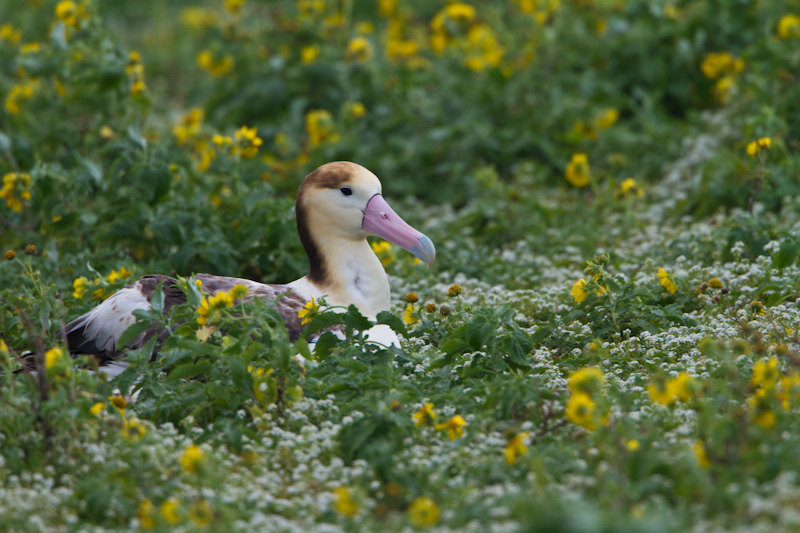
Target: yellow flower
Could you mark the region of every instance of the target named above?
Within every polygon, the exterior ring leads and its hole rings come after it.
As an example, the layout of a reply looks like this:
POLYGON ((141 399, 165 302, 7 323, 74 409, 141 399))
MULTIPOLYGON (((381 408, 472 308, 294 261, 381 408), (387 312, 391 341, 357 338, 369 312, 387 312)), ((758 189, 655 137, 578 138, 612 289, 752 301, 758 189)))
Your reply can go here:
POLYGON ((366 115, 366 109, 363 103, 359 102, 350 102, 347 106, 346 110, 347 114, 348 114, 354 118, 360 118, 366 115))
POLYGON ((67 26, 76 27, 78 24, 77 7, 73 1, 69 0, 62 0, 55 6, 55 14, 56 18, 67 26))
POLYGON ((378 0, 378 4, 379 10, 380 15, 384 17, 388 17, 394 14, 397 4, 398 0, 378 0))
POLYGON ((724 76, 741 73, 744 69, 744 61, 727 52, 711 52, 706 55, 701 63, 700 67, 705 77, 709 79, 715 79, 724 76))
POLYGON ((700 467, 705 469, 709 467, 711 463, 707 454, 706 448, 702 441, 696 440, 693 446, 693 451, 698 464, 700 467))
POLYGON ((118 410, 123 417, 125 416, 125 409, 127 405, 127 401, 123 396, 119 395, 116 395, 108 397, 109 402, 118 410))
POLYGON ((301 320, 301 325, 304 325, 310 322, 319 312, 319 308, 313 298, 308 302, 307 302, 303 308, 298 312, 298 316, 301 320))
POLYGON ((311 147, 314 147, 326 142, 335 143, 339 142, 339 137, 335 130, 331 113, 326 110, 311 110, 306 114, 305 121, 306 129, 311 147))
POLYGON ((682 372, 668 382, 668 387, 676 399, 682 402, 687 402, 692 398, 695 385, 695 379, 685 372, 682 372))
POLYGON ((422 528, 429 527, 437 524, 439 520, 440 512, 439 508, 433 500, 427 497, 418 497, 409 505, 409 516, 412 523, 415 527, 422 528))
POLYGON ((436 415, 433 409, 434 405, 429 402, 425 402, 421 408, 415 413, 412 416, 415 426, 419 426, 423 424, 430 424, 434 422, 436 415))
POLYGON ((447 295, 452 298, 457 297, 461 295, 463 291, 463 288, 459 285, 454 283, 448 288, 447 295))
POLYGON ((722 283, 717 277, 713 278, 708 282, 710 288, 719 289, 723 288, 723 284, 722 283))
POLYGON ((736 89, 736 82, 732 76, 724 76, 719 79, 712 89, 713 94, 716 102, 722 105, 729 103, 736 89))
POLYGON ((241 10, 245 3, 245 0, 225 0, 224 4, 224 8, 230 13, 234 15, 239 14, 241 10))
POLYGON ((751 379, 751 383, 756 386, 766 389, 773 389, 780 377, 780 372, 778 359, 774 357, 767 360, 758 360, 753 366, 751 379))
POLYGON ((131 86, 131 93, 133 96, 137 96, 145 92, 147 88, 145 82, 142 80, 135 80, 131 86))
POLYGON ((388 241, 380 240, 371 242, 371 247, 373 251, 378 257, 384 267, 389 265, 396 259, 396 255, 391 245, 388 241))
POLYGON ((224 55, 219 61, 215 61, 213 54, 208 50, 202 50, 197 57, 197 64, 213 76, 218 77, 222 76, 233 70, 235 62, 232 55, 228 54, 224 55))
POLYGON ((659 268, 657 275, 659 282, 670 294, 674 294, 678 289, 677 285, 671 280, 668 274, 664 268, 659 268))
POLYGON ((597 128, 602 130, 607 129, 614 125, 618 121, 619 117, 619 111, 614 108, 609 108, 604 111, 599 115, 595 118, 594 123, 597 128))
POLYGON ((626 442, 625 446, 627 450, 632 452, 635 451, 639 450, 640 446, 640 445, 639 441, 635 439, 631 439, 626 442))
POLYGON ((263 144, 263 140, 257 136, 257 129, 244 126, 235 132, 235 137, 239 145, 239 147, 233 152, 241 154, 242 157, 246 159, 251 159, 257 155, 259 147, 263 144))
POLYGON ((648 393, 652 401, 667 406, 673 404, 676 398, 674 392, 669 385, 669 380, 662 376, 660 376, 652 379, 647 388, 648 393))
POLYGON ((787 39, 800 37, 800 16, 792 14, 786 14, 779 20, 777 28, 778 36, 782 39, 787 39))
POLYGON ((447 429, 449 440, 453 441, 457 438, 463 436, 463 427, 467 424, 464 418, 460 415, 455 415, 446 422, 435 426, 436 431, 440 430, 447 429))
POLYGON ((6 260, 10 261, 14 259, 16 255, 16 254, 15 250, 11 249, 10 249, 5 252, 4 256, 6 260))
POLYGON ((179 461, 184 470, 190 473, 196 473, 198 469, 205 461, 205 453, 201 448, 193 444, 184 450, 179 461))
POLYGON ((116 283, 122 279, 127 279, 131 274, 124 265, 118 270, 113 270, 105 279, 110 283, 116 283))
POLYGON ((208 526, 214 520, 214 510, 208 502, 204 499, 203 499, 189 507, 189 520, 195 525, 202 527, 208 526))
POLYGON ((320 53, 320 47, 316 45, 310 45, 302 48, 301 53, 301 61, 305 64, 312 64, 316 60, 320 53))
POLYGON ((763 137, 749 143, 748 144, 746 150, 748 155, 751 157, 754 157, 763 150, 770 148, 771 144, 771 138, 767 137, 763 137))
POLYGON ((105 406, 106 405, 102 402, 98 402, 94 404, 93 404, 90 410, 91 414, 95 416, 99 416, 100 413, 104 410, 105 406))
POLYGON ((352 498, 350 490, 342 485, 332 490, 336 498, 336 505, 335 503, 336 511, 341 515, 350 517, 356 515, 358 511, 358 507, 356 503, 352 498))
POLYGON ((641 197, 644 193, 642 188, 638 184, 635 179, 629 177, 624 180, 620 185, 618 193, 618 196, 625 197, 632 196, 641 197))
POLYGON ((582 393, 575 393, 570 396, 566 406, 566 419, 574 424, 579 425, 593 431, 596 427, 594 417, 596 409, 596 405, 589 395, 582 393))
POLYGON ((45 356, 45 368, 48 370, 52 368, 60 363, 64 355, 63 350, 57 347, 55 347, 46 351, 45 356))
POLYGON ((408 304, 405 309, 403 319, 404 323, 408 325, 413 325, 421 321, 421 320, 417 315, 419 307, 412 304, 408 304))
POLYGON ((152 515, 154 508, 153 503, 148 499, 144 499, 139 504, 137 508, 136 514, 143 529, 151 529, 155 527, 155 523, 152 515))
POLYGON ((73 297, 77 299, 81 299, 83 298, 87 288, 88 282, 87 278, 83 277, 78 277, 80 278, 75 279, 73 283, 73 297))
POLYGON ((244 300, 247 296, 249 292, 247 286, 243 284, 236 284, 231 288, 230 293, 231 297, 237 300, 244 300))
POLYGON ((800 390, 800 372, 792 371, 780 380, 780 390, 777 397, 780 399, 784 409, 789 410, 791 406, 789 400, 791 399, 795 400, 799 397, 798 393, 800 390))
POLYGON ((198 135, 201 129, 204 116, 204 112, 202 108, 192 108, 183 115, 178 123, 172 127, 171 131, 179 144, 183 144, 188 140, 198 135))
POLYGON ((586 298, 590 291, 587 283, 585 279, 581 278, 574 284, 572 288, 570 293, 571 295, 577 303, 583 302, 586 298))
POLYGON ((30 175, 25 173, 8 173, 3 176, 2 187, 0 190, 0 198, 5 198, 7 206, 14 212, 21 212, 22 208, 22 200, 30 200, 31 196, 29 188, 30 184, 30 175))
POLYGON ((507 464, 514 464, 519 456, 527 455, 528 449, 525 443, 529 436, 529 432, 521 432, 511 439, 505 449, 505 456, 507 464))
POLYGON ((146 433, 146 428, 140 422, 137 418, 132 418, 123 421, 123 425, 122 432, 123 436, 135 440, 142 438, 146 433))
POLYGON ((591 171, 587 156, 585 153, 577 153, 572 155, 571 159, 566 168, 565 177, 573 186, 581 188, 589 185, 591 177, 591 171))
POLYGON ((371 43, 364 36, 359 36, 350 40, 347 46, 346 54, 349 59, 364 63, 372 57, 373 52, 371 43))
POLYGON ((20 30, 16 30, 11 24, 5 24, 2 26, 0 26, 0 40, 5 41, 12 45, 18 44, 21 39, 22 34, 20 30))
POLYGON ((766 429, 772 428, 776 422, 776 417, 772 403, 773 398, 770 393, 771 389, 763 388, 759 388, 754 394, 747 399, 747 404, 753 420, 753 422, 766 429))
POLYGON ((180 502, 176 497, 171 497, 162 502, 161 509, 160 509, 162 517, 171 525, 177 525, 180 521, 179 511, 180 507, 180 502))
POLYGON ((581 393, 589 395, 600 392, 605 384, 605 378, 601 369, 597 367, 585 367, 571 373, 568 378, 568 386, 571 393, 581 393))

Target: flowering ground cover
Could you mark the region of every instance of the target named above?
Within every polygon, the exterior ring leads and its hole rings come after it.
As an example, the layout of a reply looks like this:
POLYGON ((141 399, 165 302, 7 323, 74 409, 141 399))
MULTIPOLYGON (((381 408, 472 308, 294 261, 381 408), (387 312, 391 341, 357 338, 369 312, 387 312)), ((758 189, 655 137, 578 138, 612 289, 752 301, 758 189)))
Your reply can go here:
POLYGON ((0 0, 0 254, 0 529, 14 531, 394 531, 632 531, 795 530, 800 528, 800 336, 800 247, 800 1, 503 0, 470 2, 209 0, 205 2, 0 0), (205 295, 191 277, 200 271, 282 283, 304 275, 307 262, 294 228, 293 198, 301 179, 322 162, 353 159, 376 172, 398 212, 435 241, 438 261, 429 269, 387 242, 372 242, 393 286, 393 311, 380 317, 403 337, 402 349, 385 349, 363 339, 372 322, 352 308, 338 314, 316 300, 299 312, 308 332, 342 323, 347 339, 322 335, 312 355, 303 340, 293 344, 269 302, 237 303, 241 292, 205 295), (151 362, 152 343, 127 355, 132 367, 111 382, 90 372, 93 360, 69 357, 57 329, 145 273, 179 275, 188 302, 162 315, 159 299, 126 334, 130 339, 152 320, 174 330, 151 362), (39 373, 20 372, 25 352, 39 373), (130 404, 114 390, 139 393, 130 404))

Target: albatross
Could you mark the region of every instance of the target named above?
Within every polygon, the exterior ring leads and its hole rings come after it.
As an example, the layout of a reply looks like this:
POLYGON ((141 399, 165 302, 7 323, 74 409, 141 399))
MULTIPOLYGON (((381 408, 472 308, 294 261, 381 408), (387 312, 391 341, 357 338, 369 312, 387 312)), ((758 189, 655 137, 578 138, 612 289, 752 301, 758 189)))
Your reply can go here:
MULTIPOLYGON (((292 342, 300 337, 303 326, 297 313, 311 300, 323 297, 333 306, 355 305, 362 314, 374 320, 377 314, 390 308, 390 287, 383 266, 367 241, 367 236, 376 236, 404 248, 430 267, 435 258, 435 249, 431 240, 405 222, 389 205, 383 197, 381 183, 373 173, 356 163, 342 161, 327 163, 308 174, 300 185, 296 199, 296 218, 298 234, 308 257, 310 268, 307 275, 287 284, 267 284, 244 279, 196 273, 196 279, 201 281, 203 291, 211 295, 240 283, 248 288, 247 300, 262 298, 276 300, 275 308, 285 323, 292 342)), ((173 306, 185 303, 187 296, 178 288, 176 279, 165 275, 151 273, 118 291, 92 310, 66 325, 62 331, 71 354, 93 354, 104 364, 112 364, 124 355, 124 349, 137 349, 155 334, 162 340, 170 333, 166 331, 147 330, 124 346, 116 345, 123 332, 137 320, 132 311, 149 309, 152 297, 160 284, 164 294, 164 313, 173 306)), ((398 344, 396 335, 386 326, 377 326, 370 331, 371 339, 384 344, 398 344)))

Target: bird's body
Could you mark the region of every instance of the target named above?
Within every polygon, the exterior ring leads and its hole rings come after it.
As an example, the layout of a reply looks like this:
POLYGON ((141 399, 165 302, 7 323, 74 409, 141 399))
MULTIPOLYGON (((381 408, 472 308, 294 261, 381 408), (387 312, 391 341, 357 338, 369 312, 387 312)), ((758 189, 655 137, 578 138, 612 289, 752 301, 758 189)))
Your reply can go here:
MULTIPOLYGON (((355 305, 365 316, 374 319, 378 313, 390 308, 390 290, 386 272, 365 238, 369 235, 377 235, 406 249, 428 264, 433 262, 436 253, 430 239, 409 226, 383 200, 380 181, 370 171, 354 163, 336 162, 323 165, 304 179, 298 192, 296 208, 298 233, 309 258, 310 269, 307 275, 287 284, 271 285, 244 279, 197 273, 196 278, 202 282, 202 290, 210 295, 230 289, 239 283, 248 288, 246 300, 257 298, 276 300, 275 309, 283 319, 292 340, 299 338, 303 326, 298 315, 308 301, 324 296, 329 305, 344 307, 355 305)), ((150 308, 150 301, 159 285, 164 292, 164 312, 186 301, 186 295, 178 288, 176 279, 161 274, 147 275, 118 291, 97 307, 66 325, 62 331, 71 352, 91 354, 106 362, 114 361, 124 354, 124 349, 140 348, 153 334, 165 339, 169 331, 152 329, 144 332, 125 346, 117 346, 117 342, 124 331, 136 321, 133 310, 150 308)), ((385 344, 397 343, 397 338, 385 325, 370 331, 371 340, 385 344)))

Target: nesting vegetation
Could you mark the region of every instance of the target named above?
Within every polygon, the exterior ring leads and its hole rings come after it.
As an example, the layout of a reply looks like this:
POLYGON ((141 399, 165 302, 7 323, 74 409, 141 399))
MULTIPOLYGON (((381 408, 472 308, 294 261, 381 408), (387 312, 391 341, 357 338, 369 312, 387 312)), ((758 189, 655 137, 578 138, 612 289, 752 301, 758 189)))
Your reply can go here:
POLYGON ((0 522, 10 531, 411 531, 626 531, 795 530, 800 528, 800 337, 798 243, 800 239, 800 4, 792 0, 761 2, 590 0, 514 0, 433 3, 424 0, 123 2, 107 0, 0 0, 0 239, 0 522), (202 272, 284 283, 305 274, 306 260, 294 227, 293 197, 303 175, 331 160, 354 160, 375 172, 402 215, 434 240, 439 254, 430 270, 387 242, 371 243, 390 276, 394 308, 378 318, 402 335, 402 349, 386 349, 364 339, 372 323, 354 308, 335 314, 322 298, 308 303, 300 317, 309 332, 342 323, 346 339, 323 333, 312 354, 303 340, 293 343, 269 302, 242 303, 242 288, 210 296, 192 276, 202 272), (113 381, 89 372, 95 361, 70 356, 57 330, 141 275, 155 272, 176 275, 188 301, 165 314, 158 296, 124 336, 131 339, 153 322, 173 331, 151 362, 152 343, 126 354, 132 366, 113 381))

